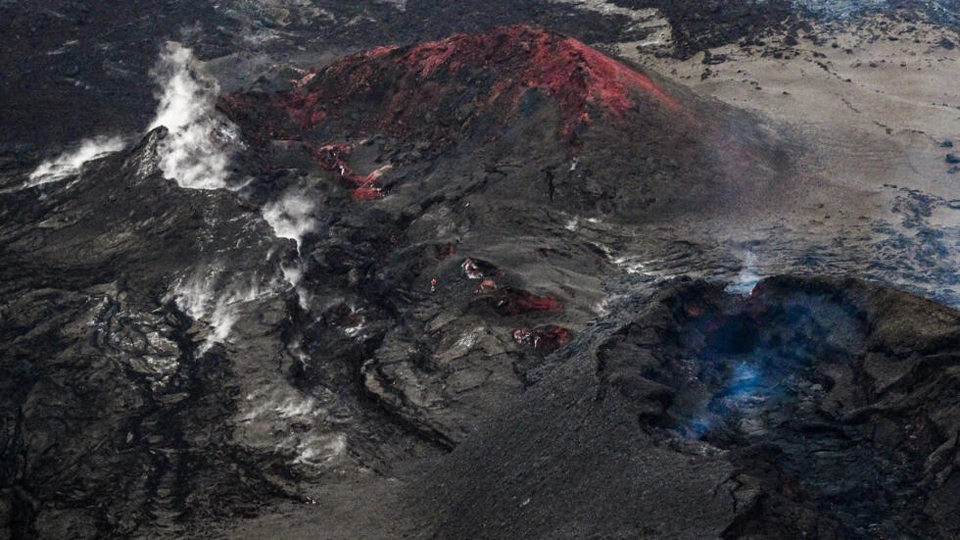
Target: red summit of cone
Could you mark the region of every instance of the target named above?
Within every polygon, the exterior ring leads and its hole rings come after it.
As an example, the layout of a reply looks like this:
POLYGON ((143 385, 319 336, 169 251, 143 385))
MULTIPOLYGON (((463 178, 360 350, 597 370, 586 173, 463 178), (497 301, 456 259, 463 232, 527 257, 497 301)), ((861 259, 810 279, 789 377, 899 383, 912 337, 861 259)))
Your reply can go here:
MULTIPOLYGON (((608 113, 617 116, 644 103, 670 110, 681 109, 680 105, 648 76, 572 38, 526 25, 499 28, 484 34, 457 34, 442 40, 403 47, 381 47, 347 57, 303 77, 294 90, 271 98, 270 108, 285 110, 286 120, 268 130, 272 136, 298 136, 297 130, 310 130, 332 121, 358 131, 388 131, 400 134, 436 128, 463 132, 469 124, 505 124, 516 114, 526 93, 533 88, 556 101, 560 114, 559 135, 569 137, 580 125, 591 123, 591 113, 608 113)), ((245 106, 243 96, 226 96, 220 105, 232 116, 245 106)))

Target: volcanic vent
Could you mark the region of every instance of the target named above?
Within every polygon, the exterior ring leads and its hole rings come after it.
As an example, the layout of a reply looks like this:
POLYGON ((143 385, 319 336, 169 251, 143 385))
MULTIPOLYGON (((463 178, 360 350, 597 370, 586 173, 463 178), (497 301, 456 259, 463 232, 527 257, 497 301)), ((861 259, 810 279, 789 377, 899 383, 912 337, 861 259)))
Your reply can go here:
MULTIPOLYGON (((790 168, 779 139, 741 111, 704 99, 606 56, 572 38, 524 26, 512 26, 477 35, 459 34, 437 42, 371 49, 310 72, 283 93, 246 92, 222 96, 218 107, 239 124, 251 152, 244 157, 250 180, 237 194, 255 206, 282 193, 304 200, 319 227, 287 253, 287 266, 300 269, 302 298, 324 298, 331 274, 342 274, 349 294, 359 293, 350 310, 364 313, 367 351, 362 367, 363 391, 426 437, 448 447, 470 432, 477 419, 498 409, 505 398, 524 390, 526 372, 575 338, 594 316, 603 299, 599 280, 619 271, 611 247, 623 230, 677 215, 703 217, 778 182, 790 168), (609 232, 578 230, 578 217, 609 232)), ((301 347, 308 352, 316 345, 307 337, 301 347)))

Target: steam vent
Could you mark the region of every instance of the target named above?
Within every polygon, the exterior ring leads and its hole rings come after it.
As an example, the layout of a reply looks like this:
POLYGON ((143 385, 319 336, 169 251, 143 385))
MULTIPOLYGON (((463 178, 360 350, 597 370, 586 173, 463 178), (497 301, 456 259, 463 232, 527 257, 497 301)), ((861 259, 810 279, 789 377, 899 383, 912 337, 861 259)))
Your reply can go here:
POLYGON ((957 163, 960 57, 960 4, 940 3, 579 1, 240 0, 101 4, 0 2, 0 349, 0 539, 268 539, 960 539, 960 167, 957 163))

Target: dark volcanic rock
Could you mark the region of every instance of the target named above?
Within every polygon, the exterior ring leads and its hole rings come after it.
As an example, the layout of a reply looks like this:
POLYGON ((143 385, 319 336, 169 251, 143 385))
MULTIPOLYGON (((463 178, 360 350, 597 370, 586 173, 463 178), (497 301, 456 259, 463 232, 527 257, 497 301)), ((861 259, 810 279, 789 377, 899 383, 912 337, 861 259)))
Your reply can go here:
POLYGON ((580 125, 590 123, 590 112, 619 114, 638 105, 638 99, 659 105, 678 116, 682 114, 679 104, 649 77, 606 56, 572 38, 524 26, 514 26, 479 35, 460 34, 443 40, 403 48, 383 47, 345 58, 319 72, 315 71, 302 78, 293 92, 269 99, 265 109, 250 102, 251 96, 226 96, 220 106, 247 128, 248 134, 276 138, 311 134, 363 132, 376 128, 396 134, 432 139, 461 138, 468 129, 473 137, 496 135, 524 109, 537 106, 535 99, 528 96, 530 90, 540 91, 559 106, 561 136, 571 136, 580 125), (255 122, 244 117, 254 108, 255 122))
POLYGON ((563 362, 546 374, 534 387, 461 444, 422 493, 428 508, 439 512, 438 537, 511 538, 649 537, 654 538, 954 538, 960 531, 960 523, 954 511, 960 472, 957 468, 960 391, 960 312, 888 288, 856 280, 779 277, 762 281, 749 297, 726 294, 720 286, 685 280, 673 282, 651 297, 626 302, 624 311, 566 348, 563 362))
MULTIPOLYGON (((185 523, 255 514, 265 502, 285 498, 305 500, 292 482, 315 475, 315 463, 339 463, 346 438, 342 424, 363 430, 365 410, 382 420, 383 416, 358 402, 351 364, 363 348, 353 340, 323 336, 325 353, 304 364, 297 334, 319 339, 313 318, 301 320, 295 292, 278 287, 281 245, 264 221, 228 190, 187 190, 159 174, 156 150, 167 134, 162 127, 146 136, 139 146, 86 165, 78 177, 0 194, 2 253, 0 304, 0 489, 6 529, 16 538, 85 538, 184 535, 185 523), (312 372, 325 364, 321 357, 334 360, 321 377, 312 372), (338 386, 337 396, 323 390, 326 384, 338 386)), ((395 424, 387 422, 355 449, 382 437, 398 442, 395 424)), ((334 336, 352 322, 332 315, 324 324, 334 336)), ((391 453, 369 451, 371 465, 391 453)), ((415 442, 394 447, 402 454, 417 449, 415 442)), ((342 302, 347 295, 339 290, 330 296, 342 302)))
MULTIPOLYGON (((222 96, 218 107, 238 124, 254 152, 249 164, 257 179, 247 187, 253 195, 278 189, 268 180, 287 165, 274 149, 295 143, 309 148, 337 206, 354 226, 348 236, 368 245, 362 266, 344 269, 366 291, 376 291, 378 310, 387 310, 395 328, 370 340, 381 344, 362 365, 364 388, 404 423, 446 446, 460 439, 480 416, 496 410, 504 397, 523 390, 525 372, 595 314, 596 276, 615 272, 594 239, 565 240, 571 215, 600 213, 613 222, 635 224, 694 213, 700 219, 762 195, 770 199, 801 184, 785 181, 793 163, 783 155, 781 138, 738 111, 696 97, 562 35, 525 26, 511 26, 479 35, 459 35, 440 41, 399 48, 376 48, 310 72, 291 91, 269 94, 252 92, 222 96), (515 340, 517 330, 534 333, 515 340)), ((306 244, 301 251, 333 269, 325 240, 306 244)))
MULTIPOLYGON (((481 33, 503 24, 535 24, 572 35, 587 43, 634 41, 646 36, 627 15, 582 9, 575 3, 546 1, 458 0, 456 10, 440 0, 425 0, 401 3, 378 0, 318 0, 303 2, 284 0, 168 1, 128 0, 121 5, 95 4, 74 0, 50 0, 41 9, 31 2, 9 1, 0 2, 0 33, 6 37, 6 46, 0 54, 0 91, 6 98, 0 105, 5 121, 0 127, 0 142, 27 141, 40 145, 63 144, 96 133, 137 130, 150 120, 154 105, 151 87, 142 83, 164 41, 174 39, 196 49, 201 59, 208 60, 239 52, 288 59, 295 50, 357 51, 377 45, 406 44, 443 38, 457 32, 481 33)), ((865 3, 777 0, 760 2, 722 3, 712 0, 613 0, 613 4, 635 9, 658 8, 670 22, 677 55, 685 58, 703 50, 739 41, 757 42, 772 30, 802 25, 804 16, 830 18, 834 10, 843 18, 853 12, 896 9, 901 18, 934 21, 957 28, 957 1, 923 2, 916 0, 865 3)), ((954 47, 953 41, 943 40, 941 47, 954 47)))

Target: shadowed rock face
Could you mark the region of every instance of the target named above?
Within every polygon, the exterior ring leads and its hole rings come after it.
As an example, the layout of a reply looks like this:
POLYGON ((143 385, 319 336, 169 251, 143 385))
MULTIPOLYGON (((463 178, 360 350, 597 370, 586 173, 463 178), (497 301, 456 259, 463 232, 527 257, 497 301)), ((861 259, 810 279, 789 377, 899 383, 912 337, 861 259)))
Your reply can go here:
POLYGON ((427 505, 441 510, 439 537, 455 537, 477 529, 484 538, 539 537, 641 536, 679 538, 953 538, 960 530, 960 521, 950 509, 957 504, 958 469, 960 313, 928 301, 863 281, 779 277, 762 281, 750 296, 729 295, 716 285, 687 281, 672 283, 650 297, 627 301, 625 311, 598 324, 611 329, 576 339, 560 356, 565 359, 526 394, 454 451, 439 477, 423 493, 439 492, 427 505), (695 505, 697 512, 675 512, 695 505))

